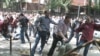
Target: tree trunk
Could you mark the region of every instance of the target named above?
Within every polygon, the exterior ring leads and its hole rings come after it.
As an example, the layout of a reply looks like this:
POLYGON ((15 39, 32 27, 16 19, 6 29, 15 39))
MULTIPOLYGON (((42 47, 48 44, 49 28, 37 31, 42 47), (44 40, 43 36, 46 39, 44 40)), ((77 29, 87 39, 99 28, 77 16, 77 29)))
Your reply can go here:
POLYGON ((65 8, 65 13, 68 13, 69 12, 68 7, 64 6, 65 8))

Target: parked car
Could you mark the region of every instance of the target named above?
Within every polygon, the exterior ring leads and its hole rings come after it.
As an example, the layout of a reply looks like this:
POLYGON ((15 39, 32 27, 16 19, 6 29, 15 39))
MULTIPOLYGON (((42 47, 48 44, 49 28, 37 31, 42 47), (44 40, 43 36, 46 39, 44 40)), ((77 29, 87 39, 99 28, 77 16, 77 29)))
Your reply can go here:
POLYGON ((93 35, 94 39, 100 39, 100 31, 95 30, 93 35))
MULTIPOLYGON (((94 39, 100 39, 100 31, 95 30, 93 35, 94 39)), ((98 24, 100 24, 100 19, 95 19, 95 23, 98 24)))

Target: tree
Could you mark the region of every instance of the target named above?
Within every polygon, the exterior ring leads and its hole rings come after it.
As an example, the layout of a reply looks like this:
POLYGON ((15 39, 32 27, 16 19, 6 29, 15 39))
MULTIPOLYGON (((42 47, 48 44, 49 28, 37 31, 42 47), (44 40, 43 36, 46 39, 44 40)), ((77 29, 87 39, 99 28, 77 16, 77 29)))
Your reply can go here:
MULTIPOLYGON (((20 9, 21 11, 22 9, 21 5, 22 7, 22 2, 25 2, 25 0, 18 0, 18 3, 16 2, 17 0, 3 0, 2 3, 4 3, 3 6, 3 8, 6 8, 10 10, 11 11, 15 9, 21 8, 20 9)), ((0 0, 0 1, 1 1, 2 0, 0 0)))
POLYGON ((95 4, 94 9, 99 10, 100 12, 100 0, 94 0, 95 4))
POLYGON ((51 0, 51 9, 63 8, 64 9, 67 14, 68 12, 68 5, 70 4, 71 0, 51 0))
POLYGON ((92 0, 88 0, 87 12, 89 14, 91 14, 91 10, 92 6, 91 8, 92 4, 92 0))
POLYGON ((93 8, 94 12, 94 15, 98 15, 99 17, 100 13, 100 0, 94 0, 94 4, 93 8))
POLYGON ((15 2, 17 0, 5 0, 3 1, 5 5, 4 4, 5 8, 8 8, 12 6, 12 2, 15 2))
POLYGON ((23 1, 24 2, 26 1, 24 0, 19 0, 20 8, 21 13, 23 9, 22 8, 23 1))
POLYGON ((87 6, 87 9, 88 9, 88 14, 91 14, 92 12, 94 14, 96 13, 96 14, 100 14, 100 0, 88 0, 88 6, 87 6), (92 10, 94 10, 92 11, 92 10), (93 11, 95 11, 93 12, 93 11), (94 13, 94 12, 96 12, 94 13))
POLYGON ((72 0, 59 0, 60 6, 64 8, 66 13, 68 13, 68 6, 71 1, 72 0))

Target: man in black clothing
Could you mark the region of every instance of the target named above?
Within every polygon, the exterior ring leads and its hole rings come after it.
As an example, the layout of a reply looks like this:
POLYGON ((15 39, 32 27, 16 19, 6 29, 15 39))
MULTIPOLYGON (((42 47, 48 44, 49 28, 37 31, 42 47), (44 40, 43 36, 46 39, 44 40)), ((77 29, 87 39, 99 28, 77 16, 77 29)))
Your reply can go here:
POLYGON ((27 33, 28 25, 29 19, 28 21, 27 17, 23 16, 25 15, 21 13, 19 16, 19 20, 21 27, 20 35, 21 39, 21 43, 25 43, 24 35, 24 33, 28 41, 30 41, 27 33))

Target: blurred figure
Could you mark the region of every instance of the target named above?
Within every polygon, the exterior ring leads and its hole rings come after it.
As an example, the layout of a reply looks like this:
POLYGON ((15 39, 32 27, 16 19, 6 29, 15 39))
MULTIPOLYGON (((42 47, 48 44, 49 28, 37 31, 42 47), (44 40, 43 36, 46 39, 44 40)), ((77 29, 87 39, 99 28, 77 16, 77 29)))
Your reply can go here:
MULTIPOLYGON (((85 24, 84 22, 82 25, 81 24, 77 30, 76 28, 76 31, 77 33, 82 32, 82 37, 81 35, 80 42, 79 41, 78 46, 80 46, 85 43, 91 40, 93 40, 93 34, 95 29, 99 29, 100 31, 100 24, 95 24, 92 19, 92 17, 88 16, 86 18, 85 24)), ((84 51, 83 56, 87 56, 87 55, 89 48, 90 45, 86 45, 84 51)))
POLYGON ((7 41, 9 37, 8 35, 9 31, 8 29, 9 23, 7 19, 5 19, 2 26, 2 34, 5 38, 7 41))
POLYGON ((36 20, 35 24, 37 28, 37 31, 38 35, 35 40, 35 43, 31 51, 31 56, 34 56, 36 48, 38 44, 40 39, 41 39, 41 50, 39 52, 40 55, 42 55, 42 51, 46 42, 46 37, 49 35, 47 34, 51 32, 49 31, 50 29, 50 23, 56 24, 54 21, 53 22, 49 16, 49 12, 47 11, 46 11, 44 12, 45 16, 42 16, 36 20))
POLYGON ((70 36, 69 37, 68 41, 69 43, 74 36, 75 34, 76 41, 76 45, 78 45, 79 39, 80 34, 75 32, 76 29, 81 25, 83 20, 82 17, 77 18, 79 17, 77 17, 73 23, 72 23, 70 36))
POLYGON ((67 36, 68 38, 67 33, 68 29, 70 25, 70 16, 67 15, 64 20, 60 20, 54 31, 53 36, 53 42, 51 47, 47 55, 48 56, 52 56, 56 47, 58 41, 65 42, 67 41, 67 36))
POLYGON ((27 32, 28 26, 29 19, 28 21, 27 17, 23 16, 25 15, 21 13, 19 16, 19 20, 21 27, 20 35, 21 41, 21 43, 25 43, 24 35, 24 33, 26 37, 29 42, 30 42, 27 32))

